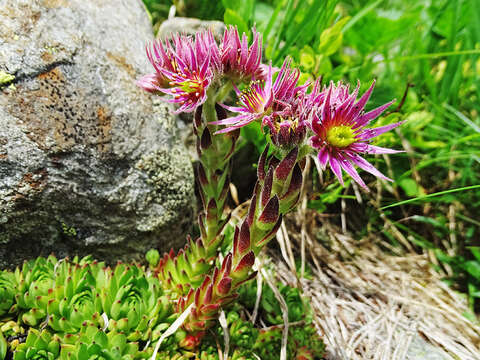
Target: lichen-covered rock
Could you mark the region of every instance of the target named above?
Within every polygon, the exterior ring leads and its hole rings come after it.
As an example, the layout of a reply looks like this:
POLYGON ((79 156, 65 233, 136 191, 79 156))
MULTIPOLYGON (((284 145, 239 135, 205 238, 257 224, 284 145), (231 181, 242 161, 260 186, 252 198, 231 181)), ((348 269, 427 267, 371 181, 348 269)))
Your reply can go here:
POLYGON ((151 26, 141 1, 95 0, 0 0, 0 267, 17 264, 26 258, 53 252, 60 256, 91 253, 108 261, 137 258, 153 247, 166 249, 183 244, 191 223, 193 196, 193 174, 189 157, 178 139, 178 129, 170 107, 136 87, 134 80, 150 70, 144 51, 145 43, 153 39, 151 26))
POLYGON ((178 17, 174 17, 163 22, 160 26, 157 36, 160 39, 165 39, 169 38, 172 34, 176 33, 180 33, 188 35, 193 35, 199 31, 210 29, 212 30, 215 37, 219 40, 223 38, 223 34, 226 28, 225 24, 220 21, 207 21, 201 20, 194 18, 178 17))

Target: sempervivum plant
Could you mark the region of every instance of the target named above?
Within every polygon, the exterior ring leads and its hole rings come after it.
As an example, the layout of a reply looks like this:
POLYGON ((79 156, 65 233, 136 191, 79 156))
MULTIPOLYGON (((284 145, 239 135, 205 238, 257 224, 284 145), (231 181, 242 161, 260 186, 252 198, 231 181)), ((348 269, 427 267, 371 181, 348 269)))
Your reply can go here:
MULTIPOLYGON (((351 93, 349 86, 341 83, 324 86, 319 82, 299 84, 300 73, 287 58, 280 69, 262 63, 262 44, 260 35, 255 31, 250 45, 247 36, 230 27, 218 45, 211 31, 201 32, 195 36, 175 35, 163 42, 156 41, 147 48, 147 56, 155 71, 137 81, 143 89, 179 106, 176 112, 194 113, 193 130, 196 137, 198 158, 196 176, 202 205, 198 217, 199 237, 191 240, 179 252, 171 251, 160 258, 154 251, 147 256, 151 267, 147 272, 141 265, 120 263, 113 267, 107 267, 90 259, 58 260, 54 256, 27 262, 13 274, 0 272, 0 325, 11 331, 24 325, 28 333, 25 344, 22 337, 8 339, 10 348, 16 347, 14 359, 136 359, 140 358, 215 360, 219 358, 217 341, 206 335, 221 331, 217 321, 221 311, 238 298, 241 286, 256 275, 255 262, 260 253, 276 234, 285 215, 294 209, 299 199, 304 179, 303 170, 308 156, 316 156, 324 171, 328 166, 343 185, 343 170, 363 187, 368 188, 355 167, 385 180, 389 180, 364 159, 364 155, 392 153, 397 151, 376 146, 371 143, 375 137, 396 127, 399 123, 373 128, 369 126, 391 103, 386 104, 368 112, 363 111, 373 90, 373 85, 357 100, 359 86, 351 93), (227 205, 233 157, 241 128, 259 122, 269 143, 258 160, 256 184, 245 214, 231 221, 227 205), (165 338, 168 333, 176 328, 175 335, 165 338), (59 335, 50 335, 49 330, 55 330, 59 335), (227 252, 220 254, 221 245, 227 252)), ((249 360, 257 353, 264 360, 277 359, 281 341, 281 329, 277 327, 264 329, 259 332, 239 316, 229 315, 229 328, 232 347, 229 358, 249 360)), ((288 308, 290 321, 304 320, 304 326, 289 328, 288 354, 290 359, 313 359, 323 356, 323 343, 312 325, 298 292, 282 289, 288 308)), ((280 308, 272 296, 265 296, 261 317, 278 324, 280 308)), ((6 340, 0 340, 0 355, 6 356, 3 350, 6 340)))
POLYGON ((110 331, 106 333, 100 329, 93 323, 86 322, 83 327, 82 331, 78 334, 68 336, 65 341, 61 346, 61 350, 59 359, 64 360, 81 360, 85 359, 106 360, 130 360, 143 358, 139 350, 138 343, 134 342, 129 342, 125 334, 114 331, 110 331))
MULTIPOLYGON (((27 337, 25 334, 25 329, 19 325, 16 321, 8 320, 4 322, 0 322, 0 346, 5 352, 8 348, 12 351, 15 350, 22 340, 23 340, 27 337), (9 339, 9 342, 7 343, 6 339, 9 339)), ((0 350, 0 359, 5 358, 1 356, 2 352, 0 350)))
POLYGON ((9 312, 11 309, 15 301, 16 285, 16 280, 14 274, 10 272, 6 271, 0 271, 0 317, 9 312))
POLYGON ((227 322, 229 326, 230 338, 230 342, 236 347, 247 349, 252 349, 258 336, 258 331, 251 322, 243 320, 240 316, 237 311, 230 311, 227 316, 227 322))
POLYGON ((102 310, 100 299, 96 290, 95 274, 103 267, 103 263, 92 262, 87 258, 79 262, 76 258, 72 263, 66 258, 58 263, 55 273, 55 282, 53 287, 49 291, 47 296, 48 300, 47 306, 48 320, 48 325, 54 330, 61 333, 73 333, 78 331, 81 327, 83 322, 87 320, 94 321, 103 326, 103 320, 100 315, 102 310))
POLYGON ((48 300, 47 296, 49 290, 54 286, 54 270, 57 260, 54 256, 50 256, 46 259, 41 257, 24 263, 21 270, 18 267, 15 272, 15 276, 17 284, 17 289, 15 297, 17 310, 21 312, 21 319, 26 325, 33 326, 46 319, 46 311, 48 300))
MULTIPOLYGON (((290 287, 286 285, 280 285, 280 292, 284 299, 288 309, 288 318, 290 322, 297 322, 305 319, 305 315, 309 313, 309 308, 304 303, 305 300, 301 297, 299 289, 290 287)), ((261 305, 266 320, 271 324, 283 324, 282 311, 280 305, 273 292, 270 287, 265 287, 262 292, 261 305)))
POLYGON ((13 356, 13 360, 25 360, 29 359, 34 360, 53 360, 59 358, 60 350, 60 338, 56 335, 52 335, 46 330, 39 331, 34 328, 30 329, 25 343, 20 344, 16 349, 13 356))
POLYGON ((166 94, 165 100, 179 104, 178 112, 195 112, 193 123, 199 158, 197 176, 203 207, 199 218, 200 238, 189 243, 176 254, 173 250, 158 263, 156 273, 173 298, 178 299, 176 310, 178 314, 188 312, 182 326, 189 334, 185 347, 192 348, 198 346, 207 329, 215 324, 221 309, 236 299, 241 285, 255 276, 254 266, 257 255, 275 235, 281 224, 283 216, 293 209, 298 201, 303 182, 302 171, 306 157, 317 153, 318 161, 325 170, 328 164, 343 185, 342 170, 365 189, 365 184, 358 174, 356 166, 382 179, 389 180, 360 155, 374 153, 392 153, 396 151, 371 145, 372 138, 396 127, 399 123, 376 128, 368 127, 392 102, 365 113, 364 109, 373 89, 373 84, 367 92, 357 100, 359 86, 350 94, 348 85, 341 83, 324 86, 318 81, 313 84, 298 84, 301 72, 293 67, 287 58, 280 69, 261 63, 261 39, 254 30, 253 43, 249 46, 246 34, 240 36, 235 28, 228 28, 220 44, 216 44, 210 31, 200 33, 193 37, 174 35, 170 41, 156 42, 147 49, 147 55, 155 70, 154 74, 144 76, 137 84, 145 90, 157 94, 166 94), (222 231, 228 220, 225 209, 229 178, 230 163, 239 129, 254 122, 259 122, 263 130, 268 131, 271 147, 267 146, 258 163, 258 179, 246 214, 235 226, 232 249, 220 262, 216 254, 224 238, 222 231), (228 103, 230 93, 236 100, 235 104, 228 103))
POLYGON ((172 322, 173 311, 171 302, 163 294, 158 278, 151 276, 146 276, 144 270, 135 264, 118 263, 113 269, 107 268, 97 275, 97 286, 102 308, 108 320, 108 329, 127 334, 129 340, 135 341, 140 339, 145 340, 149 339, 156 326, 166 322, 172 322))

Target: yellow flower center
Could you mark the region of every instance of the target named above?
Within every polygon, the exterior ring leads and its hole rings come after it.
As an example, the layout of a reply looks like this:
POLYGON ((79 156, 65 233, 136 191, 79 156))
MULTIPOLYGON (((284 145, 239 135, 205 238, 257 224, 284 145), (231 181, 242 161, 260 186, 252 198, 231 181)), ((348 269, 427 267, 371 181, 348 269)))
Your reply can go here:
POLYGON ((340 125, 338 126, 333 126, 328 130, 326 135, 327 141, 330 145, 340 148, 344 148, 348 146, 356 141, 354 131, 351 127, 344 125, 340 125))
POLYGON ((200 80, 196 79, 191 79, 193 80, 186 80, 179 84, 180 89, 187 93, 201 93, 203 89, 203 85, 200 80))
POLYGON ((259 114, 261 114, 265 112, 265 110, 264 106, 265 100, 262 95, 258 90, 252 87, 250 87, 245 90, 243 90, 241 97, 241 98, 248 107, 253 111, 259 114))

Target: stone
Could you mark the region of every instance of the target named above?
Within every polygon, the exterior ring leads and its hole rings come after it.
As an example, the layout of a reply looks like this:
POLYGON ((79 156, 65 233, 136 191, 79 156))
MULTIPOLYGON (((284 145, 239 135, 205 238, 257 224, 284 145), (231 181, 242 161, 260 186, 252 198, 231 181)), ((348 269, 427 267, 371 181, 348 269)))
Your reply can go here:
POLYGON ((413 338, 408 349, 406 356, 406 360, 446 360, 451 358, 439 348, 424 340, 420 335, 416 334, 413 338))
POLYGON ((226 27, 224 23, 220 21, 214 21, 216 20, 208 21, 201 20, 194 18, 175 17, 168 19, 161 24, 157 34, 157 38, 162 40, 169 38, 172 34, 176 33, 180 33, 188 35, 193 35, 199 31, 210 29, 212 30, 214 35, 217 40, 221 40, 226 27))
POLYGON ((151 247, 163 250, 181 246, 191 228, 194 202, 194 180, 190 157, 181 142, 176 119, 172 114, 172 107, 134 85, 137 78, 152 71, 145 54, 145 44, 153 39, 152 27, 141 1, 95 0, 0 0, 0 268, 17 265, 25 259, 54 253, 59 257, 92 254, 97 258, 112 263, 118 260, 140 260, 151 247))

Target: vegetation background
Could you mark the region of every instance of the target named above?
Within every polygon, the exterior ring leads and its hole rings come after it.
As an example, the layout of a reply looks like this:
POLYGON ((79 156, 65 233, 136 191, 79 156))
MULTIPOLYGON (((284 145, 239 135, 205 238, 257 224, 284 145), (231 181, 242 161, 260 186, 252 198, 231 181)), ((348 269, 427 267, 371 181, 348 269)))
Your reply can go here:
MULTIPOLYGON (((390 252, 412 251, 428 253, 431 263, 450 285, 468 296, 471 314, 464 314, 473 320, 480 309, 480 47, 480 0, 224 0, 220 1, 196 0, 144 0, 156 29, 167 16, 172 5, 176 6, 176 15, 219 20, 237 26, 240 32, 248 32, 253 25, 263 34, 266 61, 278 66, 287 54, 302 71, 302 82, 321 76, 324 82, 344 80, 354 85, 360 80, 362 92, 377 78, 377 84, 369 105, 372 109, 396 97, 397 103, 375 125, 407 120, 395 133, 382 135, 377 145, 406 150, 404 154, 378 156, 371 161, 396 182, 386 183, 364 173, 372 192, 361 194, 362 203, 358 202, 359 193, 354 184, 341 187, 329 173, 322 174, 321 181, 314 182, 307 206, 329 216, 340 224, 342 210, 347 217, 342 227, 360 238, 367 233, 376 234, 390 244, 390 252)), ((260 128, 242 129, 243 138, 260 152, 265 143, 260 128)))

